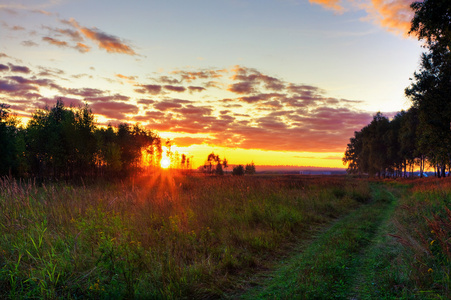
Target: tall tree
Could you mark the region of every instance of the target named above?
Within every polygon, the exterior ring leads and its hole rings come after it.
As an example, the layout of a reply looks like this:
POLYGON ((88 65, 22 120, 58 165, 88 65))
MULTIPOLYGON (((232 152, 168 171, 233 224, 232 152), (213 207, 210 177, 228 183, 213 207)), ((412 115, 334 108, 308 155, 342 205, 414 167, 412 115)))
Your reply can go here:
POLYGON ((11 114, 10 106, 6 104, 0 104, 0 176, 11 174, 15 174, 18 170, 19 164, 19 144, 18 146, 19 129, 17 128, 18 122, 17 118, 11 114))
POLYGON ((428 50, 421 56, 421 63, 419 71, 415 72, 413 82, 406 90, 406 94, 412 101, 419 113, 420 126, 422 134, 419 140, 420 147, 425 151, 430 161, 438 171, 438 176, 444 174, 445 168, 451 160, 449 149, 451 145, 450 127, 451 121, 451 1, 445 0, 425 0, 421 2, 415 2, 411 6, 415 13, 412 23, 410 33, 416 35, 420 41, 424 41, 424 47, 428 50))

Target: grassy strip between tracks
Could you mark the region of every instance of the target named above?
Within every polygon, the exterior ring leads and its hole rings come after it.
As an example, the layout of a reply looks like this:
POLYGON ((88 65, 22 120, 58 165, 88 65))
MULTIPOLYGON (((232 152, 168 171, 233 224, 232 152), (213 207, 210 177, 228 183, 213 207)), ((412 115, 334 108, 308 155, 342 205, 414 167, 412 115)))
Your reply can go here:
MULTIPOLYGON (((373 184, 372 189, 372 200, 350 214, 338 220, 326 231, 322 233, 301 253, 282 264, 280 268, 269 278, 241 297, 249 299, 264 298, 272 298, 331 299, 335 298, 354 299, 371 299, 375 297, 383 298, 397 292, 392 290, 392 279, 384 276, 391 272, 389 263, 392 256, 397 256, 402 249, 401 245, 385 233, 390 230, 390 218, 397 204, 397 197, 393 194, 394 190, 398 192, 403 188, 389 189, 385 184, 373 184)), ((388 277, 397 276, 396 272, 388 277)))

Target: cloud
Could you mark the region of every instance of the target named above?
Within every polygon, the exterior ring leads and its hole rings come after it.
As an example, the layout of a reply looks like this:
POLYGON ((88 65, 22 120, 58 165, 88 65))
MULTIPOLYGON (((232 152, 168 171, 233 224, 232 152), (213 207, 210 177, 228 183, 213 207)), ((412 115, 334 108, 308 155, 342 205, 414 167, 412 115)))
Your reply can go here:
POLYGON ((339 4, 341 4, 341 0, 309 0, 310 3, 313 3, 318 4, 328 9, 330 9, 340 13, 344 11, 344 7, 339 4))
POLYGON ((71 38, 73 41, 78 42, 82 42, 83 40, 83 39, 80 33, 77 31, 69 29, 55 29, 55 31, 71 38))
MULTIPOLYGON (((182 71, 165 76, 149 79, 153 82, 174 82, 163 84, 149 84, 133 83, 134 90, 129 94, 119 94, 111 91, 81 86, 63 86, 62 75, 71 76, 58 69, 38 67, 37 72, 25 66, 6 63, 0 66, 3 77, 0 77, 0 102, 13 103, 22 115, 32 113, 35 108, 44 105, 51 105, 55 99, 55 93, 76 104, 88 103, 94 113, 118 122, 131 121, 145 122, 150 129, 174 132, 179 146, 200 142, 218 146, 281 151, 302 151, 325 152, 343 151, 349 139, 355 131, 368 124, 371 119, 371 113, 352 108, 356 101, 331 97, 321 88, 306 84, 289 82, 273 76, 266 75, 255 69, 237 66, 226 71, 204 70, 198 72, 182 71), (221 74, 217 79, 217 84, 222 90, 205 85, 217 74, 221 74), (198 100, 193 91, 202 93, 202 100, 198 100), (169 98, 170 92, 176 92, 178 98, 169 98), (196 74, 188 80, 184 77, 188 74, 196 74), (142 94, 153 96, 150 98, 142 97, 142 94), (53 94, 47 94, 50 88, 53 94), (199 135, 207 137, 199 139, 199 135)), ((113 77, 122 80, 138 80, 133 76, 128 76, 118 73, 113 77)))
POLYGON ((155 103, 155 101, 150 99, 140 99, 136 102, 139 104, 142 104, 147 106, 155 103))
POLYGON ((125 79, 131 81, 133 81, 137 78, 134 76, 127 76, 120 74, 115 74, 115 76, 121 79, 125 79))
POLYGON ((126 101, 130 100, 130 97, 128 96, 117 94, 113 95, 103 96, 92 97, 88 97, 84 99, 87 101, 92 102, 107 102, 122 101, 126 101))
POLYGON ((128 45, 124 41, 117 37, 106 33, 101 31, 97 28, 89 28, 81 26, 75 19, 71 18, 69 21, 63 20, 62 23, 70 25, 77 29, 83 36, 97 43, 98 47, 105 50, 110 53, 119 53, 131 55, 137 55, 135 51, 128 45))
POLYGON ((410 28, 410 23, 413 16, 413 12, 410 8, 410 5, 416 0, 365 0, 361 1, 349 0, 308 0, 312 3, 320 5, 328 9, 330 9, 338 13, 343 13, 347 10, 344 6, 345 4, 351 9, 356 9, 363 10, 368 14, 363 20, 370 21, 392 32, 406 36, 410 28))
POLYGON ((156 85, 151 84, 147 85, 137 85, 137 86, 142 88, 136 89, 135 90, 135 91, 142 94, 149 93, 155 95, 159 94, 161 91, 162 90, 162 86, 160 85, 156 85))
POLYGON ((11 72, 24 73, 28 74, 29 73, 31 72, 29 68, 25 66, 22 66, 14 65, 10 63, 9 62, 9 67, 11 72))
POLYGON ((182 86, 166 85, 164 87, 166 90, 180 93, 185 91, 186 89, 186 88, 182 86))
POLYGON ((80 52, 83 53, 89 52, 91 48, 91 47, 88 46, 82 43, 77 43, 77 44, 74 48, 80 52))
POLYGON ((188 88, 190 92, 201 92, 205 90, 206 90, 206 88, 197 86, 189 86, 188 88))
POLYGON ((100 90, 101 89, 89 88, 71 88, 69 89, 64 89, 65 93, 74 95, 81 96, 85 98, 92 98, 99 97, 104 95, 104 91, 100 90))
POLYGON ((171 99, 173 100, 167 100, 161 101, 153 105, 154 108, 158 110, 163 111, 171 110, 177 108, 181 108, 183 103, 190 103, 190 101, 175 99, 171 99))
POLYGON ((28 41, 22 41, 21 44, 26 47, 31 47, 38 46, 38 44, 30 40, 26 40, 28 41))
POLYGON ((366 10, 369 14, 369 18, 378 24, 392 32, 399 33, 406 35, 410 29, 411 21, 414 14, 410 7, 410 5, 415 1, 411 0, 372 0, 371 3, 373 5, 368 6, 366 10))
POLYGON ((110 119, 120 120, 124 120, 127 118, 126 114, 137 114, 139 111, 139 107, 135 105, 127 103, 121 102, 97 102, 90 105, 92 111, 96 113, 104 116, 110 119))
MULTIPOLYGON (((264 74, 255 69, 236 66, 227 72, 222 72, 218 84, 236 96, 229 98, 210 99, 206 102, 177 99, 157 99, 163 96, 161 90, 166 88, 161 85, 135 85, 141 88, 136 92, 147 93, 152 92, 157 98, 143 103, 147 112, 137 116, 137 120, 148 122, 153 129, 183 133, 184 137, 175 139, 181 146, 199 142, 219 146, 282 151, 315 151, 324 152, 343 151, 349 138, 354 132, 367 124, 371 119, 371 113, 358 111, 352 107, 357 101, 328 97, 323 89, 311 85, 287 82, 278 78, 264 74), (209 138, 186 137, 191 134, 201 134, 209 138)), ((204 84, 211 79, 209 74, 216 74, 215 69, 208 73, 205 69, 200 77, 192 76, 187 80, 187 74, 199 74, 198 72, 178 71, 169 79, 179 82, 195 82, 204 87, 202 91, 211 98, 210 89, 204 84)), ((191 93, 189 86, 185 90, 181 88, 179 93, 191 93)))
POLYGON ((187 71, 181 70, 173 71, 172 74, 175 74, 180 76, 181 77, 181 81, 191 82, 200 79, 204 80, 205 79, 217 79, 223 77, 224 75, 227 71, 226 69, 221 69, 219 70, 204 70, 192 72, 193 71, 187 71))
POLYGON ((43 37, 42 40, 49 43, 50 44, 60 47, 67 47, 69 46, 67 42, 58 40, 50 37, 43 37))
POLYGON ((242 82, 238 83, 235 83, 229 86, 228 90, 235 93, 240 94, 249 94, 254 92, 255 91, 253 82, 242 82))

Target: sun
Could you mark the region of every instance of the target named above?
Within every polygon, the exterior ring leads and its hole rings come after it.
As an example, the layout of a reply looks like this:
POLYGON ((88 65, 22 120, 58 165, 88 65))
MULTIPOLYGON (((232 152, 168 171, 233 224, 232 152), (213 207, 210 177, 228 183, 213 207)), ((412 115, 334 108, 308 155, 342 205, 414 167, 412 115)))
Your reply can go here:
POLYGON ((170 166, 170 162, 169 158, 165 157, 163 158, 162 158, 160 162, 160 166, 164 169, 166 169, 170 166))

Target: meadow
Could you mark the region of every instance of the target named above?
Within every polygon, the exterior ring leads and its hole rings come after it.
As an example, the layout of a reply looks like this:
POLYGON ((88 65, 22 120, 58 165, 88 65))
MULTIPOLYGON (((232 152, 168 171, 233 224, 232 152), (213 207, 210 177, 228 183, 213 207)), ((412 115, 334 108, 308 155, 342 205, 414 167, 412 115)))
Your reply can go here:
POLYGON ((244 298, 253 287, 273 287, 270 293, 256 291, 251 298, 283 298, 295 295, 326 296, 332 293, 341 299, 356 295, 361 299, 377 294, 386 297, 449 297, 451 213, 448 209, 451 181, 376 182, 349 177, 267 176, 184 176, 165 171, 157 174, 116 182, 100 182, 76 185, 59 182, 38 185, 31 181, 20 181, 4 178, 0 181, 0 299, 57 299, 115 299, 244 298), (268 284, 256 275, 271 272, 280 261, 290 261, 290 274, 297 275, 292 280, 286 277, 268 284), (361 263, 348 263, 352 254, 362 258, 361 263), (363 282, 356 281, 358 273, 365 277, 363 282), (348 280, 339 288, 339 280, 348 280))

